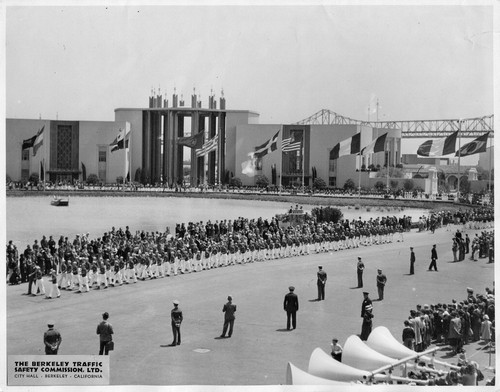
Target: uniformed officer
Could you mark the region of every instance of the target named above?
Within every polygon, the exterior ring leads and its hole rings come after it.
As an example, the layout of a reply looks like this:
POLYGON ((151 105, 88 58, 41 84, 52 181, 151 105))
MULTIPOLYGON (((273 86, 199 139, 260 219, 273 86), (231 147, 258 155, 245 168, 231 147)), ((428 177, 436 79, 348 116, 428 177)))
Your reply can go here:
POLYGON ((290 330, 290 320, 293 329, 296 329, 296 313, 299 308, 298 296, 294 292, 295 289, 294 286, 289 286, 289 292, 285 295, 283 307, 287 314, 287 330, 290 330))
POLYGON ((172 346, 180 345, 181 343, 181 338, 180 327, 183 320, 183 316, 182 311, 178 306, 179 305, 179 301, 174 299, 173 303, 174 307, 171 311, 171 324, 173 335, 173 341, 171 345, 172 346))
POLYGON ((364 298, 362 303, 361 312, 361 316, 363 319, 362 325, 361 336, 360 335, 361 340, 366 341, 371 332, 372 328, 373 308, 372 302, 369 296, 369 292, 363 292, 364 298))
POLYGON ((317 279, 318 295, 317 299, 318 301, 326 299, 325 298, 325 287, 327 278, 327 274, 322 268, 322 266, 318 266, 317 279))
POLYGON ((379 296, 378 300, 380 301, 384 299, 384 291, 385 285, 387 281, 385 274, 383 274, 381 269, 378 269, 378 274, 376 278, 377 287, 378 291, 378 296, 379 296))
POLYGON ((57 355, 59 347, 62 341, 62 337, 58 331, 54 329, 54 323, 50 321, 47 325, 49 329, 44 333, 45 355, 57 355))

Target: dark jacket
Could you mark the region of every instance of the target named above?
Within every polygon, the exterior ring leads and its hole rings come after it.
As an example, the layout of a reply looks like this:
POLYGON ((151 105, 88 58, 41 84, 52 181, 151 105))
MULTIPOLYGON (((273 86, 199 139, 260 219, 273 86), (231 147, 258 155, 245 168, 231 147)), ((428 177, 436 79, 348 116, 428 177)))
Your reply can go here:
POLYGON ((289 292, 289 293, 285 295, 284 302, 283 307, 284 305, 284 310, 288 312, 293 312, 298 311, 299 307, 298 297, 295 293, 291 292, 289 292))

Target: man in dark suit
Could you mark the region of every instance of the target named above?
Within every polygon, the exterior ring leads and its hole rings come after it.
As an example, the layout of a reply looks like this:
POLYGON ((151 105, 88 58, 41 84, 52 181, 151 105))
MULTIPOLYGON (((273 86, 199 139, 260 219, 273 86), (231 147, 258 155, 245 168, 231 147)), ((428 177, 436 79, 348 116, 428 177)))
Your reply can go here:
POLYGON ((236 311, 236 305, 232 303, 232 297, 230 294, 227 298, 228 302, 224 305, 222 310, 224 313, 224 322, 222 335, 219 337, 224 338, 229 327, 228 335, 229 339, 232 335, 234 322, 235 318, 234 314, 236 311))
POLYGON ((326 299, 325 298, 325 287, 327 278, 327 274, 322 268, 322 266, 318 266, 317 279, 318 295, 317 299, 318 301, 326 299))
POLYGON ((410 247, 410 252, 411 250, 410 257, 410 275, 413 275, 414 273, 414 264, 416 260, 416 257, 414 252, 413 247, 410 247))
POLYGON ((291 285, 289 288, 289 293, 286 294, 284 300, 284 309, 287 313, 287 330, 290 330, 290 320, 292 321, 292 325, 293 329, 296 329, 296 313, 299 308, 298 296, 294 292, 295 288, 291 285))
POLYGON ((180 330, 181 324, 183 320, 183 315, 182 310, 178 307, 179 303, 179 301, 174 299, 173 303, 174 307, 171 311, 171 324, 173 335, 173 341, 170 346, 174 346, 182 344, 181 343, 181 334, 180 330))
POLYGON ((430 271, 431 271, 433 267, 435 271, 438 271, 437 266, 437 261, 438 257, 435 243, 431 251, 431 262, 428 269, 430 271))

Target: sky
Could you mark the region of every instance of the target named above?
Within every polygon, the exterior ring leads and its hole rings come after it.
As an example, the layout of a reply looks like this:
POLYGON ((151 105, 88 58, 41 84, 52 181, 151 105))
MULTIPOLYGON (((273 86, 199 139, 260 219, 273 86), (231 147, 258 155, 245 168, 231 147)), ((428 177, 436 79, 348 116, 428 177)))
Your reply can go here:
MULTIPOLYGON (((6 118, 18 118, 113 121, 115 107, 148 107, 148 98, 152 89, 167 96, 170 102, 174 87, 189 105, 193 90, 200 96, 205 108, 211 89, 218 100, 224 90, 227 109, 251 110, 260 113, 260 124, 297 122, 324 108, 358 120, 427 120, 481 117, 494 113, 493 70, 493 8, 483 1, 483 6, 447 5, 330 5, 247 6, 64 6, 6 6, 6 118)), ((414 152, 415 140, 403 140, 403 153, 414 152)))

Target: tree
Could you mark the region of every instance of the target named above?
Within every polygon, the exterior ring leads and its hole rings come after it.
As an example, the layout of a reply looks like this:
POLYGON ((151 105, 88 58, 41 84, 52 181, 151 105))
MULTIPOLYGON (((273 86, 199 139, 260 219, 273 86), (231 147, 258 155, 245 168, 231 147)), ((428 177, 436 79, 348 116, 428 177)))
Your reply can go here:
POLYGON ((321 190, 321 189, 325 189, 327 185, 326 186, 326 182, 321 178, 316 178, 313 183, 313 188, 321 190))
POLYGON ((356 186, 353 180, 349 178, 345 183, 344 186, 344 190, 352 190, 356 189, 356 186))
POLYGON ((269 179, 264 175, 258 175, 256 178, 256 182, 255 182, 258 187, 262 188, 266 188, 269 184, 269 179))
POLYGON ((134 178, 134 182, 141 182, 142 176, 142 169, 139 167, 138 169, 137 167, 134 178))
POLYGON ((230 186, 240 188, 242 186, 242 182, 240 178, 236 177, 232 177, 229 182, 229 184, 230 186))
POLYGON ((90 185, 94 185, 99 183, 99 179, 97 175, 95 174, 91 174, 87 176, 86 183, 90 185))
POLYGON ((33 185, 37 185, 39 181, 39 174, 37 173, 32 173, 29 177, 29 182, 35 184, 33 185))
POLYGON ((374 186, 376 190, 380 192, 384 190, 385 189, 385 185, 384 182, 380 181, 377 181, 374 186))
POLYGON ((398 181, 396 180, 390 180, 390 188, 393 189, 397 189, 398 185, 398 181))
POLYGON ((469 193, 471 188, 470 183, 468 179, 464 177, 463 176, 460 180, 460 192, 464 194, 469 193))
POLYGON ((412 190, 414 187, 414 183, 412 179, 406 179, 403 183, 403 189, 408 192, 412 190))

